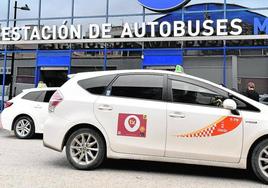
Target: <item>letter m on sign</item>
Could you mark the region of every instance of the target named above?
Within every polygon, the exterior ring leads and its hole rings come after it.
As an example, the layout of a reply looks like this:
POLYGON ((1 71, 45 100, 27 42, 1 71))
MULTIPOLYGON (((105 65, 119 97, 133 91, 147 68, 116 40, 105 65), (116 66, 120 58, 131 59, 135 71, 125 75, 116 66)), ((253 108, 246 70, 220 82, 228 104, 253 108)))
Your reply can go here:
POLYGON ((259 18, 254 18, 254 35, 257 35, 261 33, 259 32, 265 32, 265 34, 268 34, 268 18, 265 19, 263 23, 262 24, 259 18))

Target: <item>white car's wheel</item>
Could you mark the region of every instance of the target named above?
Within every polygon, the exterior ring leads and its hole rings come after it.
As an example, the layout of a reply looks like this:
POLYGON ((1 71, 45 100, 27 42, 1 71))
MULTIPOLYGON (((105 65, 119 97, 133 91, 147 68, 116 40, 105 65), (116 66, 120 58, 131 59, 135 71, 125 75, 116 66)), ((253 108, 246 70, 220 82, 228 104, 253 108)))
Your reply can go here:
POLYGON ((78 130, 71 135, 67 142, 66 147, 66 154, 69 162, 76 168, 82 170, 91 170, 96 168, 100 166, 103 162, 105 158, 106 149, 104 140, 100 134, 94 130, 86 128, 83 128, 78 130))
POLYGON ((260 142, 254 149, 252 154, 251 163, 254 174, 262 181, 267 184, 268 184, 268 140, 263 140, 265 141, 260 142))
POLYGON ((33 120, 30 117, 26 116, 20 116, 14 123, 14 132, 16 137, 20 139, 28 139, 33 137, 35 132, 35 128, 33 120))

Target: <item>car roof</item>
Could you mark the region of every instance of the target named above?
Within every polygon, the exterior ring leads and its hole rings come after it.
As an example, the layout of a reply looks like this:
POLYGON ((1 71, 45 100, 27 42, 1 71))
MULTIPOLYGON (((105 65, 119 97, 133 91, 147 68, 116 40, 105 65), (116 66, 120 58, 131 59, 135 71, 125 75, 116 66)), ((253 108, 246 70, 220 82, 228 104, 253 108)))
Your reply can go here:
POLYGON ((69 75, 69 78, 83 79, 89 77, 87 78, 94 77, 108 75, 115 74, 119 74, 136 73, 143 73, 160 74, 167 74, 171 75, 180 76, 195 78, 195 77, 188 75, 184 73, 178 73, 170 71, 160 70, 141 69, 140 69, 133 69, 129 70, 110 70, 104 71, 86 72, 74 74, 69 75))
POLYGON ((48 87, 44 88, 36 88, 24 89, 23 91, 24 93, 27 92, 42 91, 51 91, 59 89, 59 87, 48 87))
POLYGON ((112 70, 104 71, 86 72, 68 75, 69 78, 73 78, 77 80, 85 79, 93 77, 109 75, 114 74, 118 74, 137 73, 143 73, 160 74, 165 74, 177 76, 187 78, 192 79, 210 84, 218 87, 222 87, 220 85, 204 79, 189 75, 185 73, 180 73, 169 71, 163 70, 159 70, 141 69, 133 69, 129 70, 112 70))

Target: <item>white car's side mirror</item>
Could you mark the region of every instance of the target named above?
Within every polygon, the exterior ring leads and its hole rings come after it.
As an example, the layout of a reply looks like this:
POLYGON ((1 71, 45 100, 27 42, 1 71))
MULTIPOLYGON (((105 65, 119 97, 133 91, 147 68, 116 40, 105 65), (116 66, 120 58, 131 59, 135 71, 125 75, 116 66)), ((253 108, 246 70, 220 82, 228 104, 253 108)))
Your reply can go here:
POLYGON ((231 99, 228 99, 224 100, 223 104, 223 108, 230 110, 236 110, 237 109, 237 105, 235 101, 231 99))

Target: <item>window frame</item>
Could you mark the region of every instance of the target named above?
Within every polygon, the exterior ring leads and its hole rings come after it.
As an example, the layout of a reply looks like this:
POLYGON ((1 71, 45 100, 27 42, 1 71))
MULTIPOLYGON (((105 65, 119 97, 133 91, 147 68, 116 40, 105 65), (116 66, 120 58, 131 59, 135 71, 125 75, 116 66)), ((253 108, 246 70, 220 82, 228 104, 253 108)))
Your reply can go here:
POLYGON ((139 72, 135 73, 135 72, 133 73, 121 73, 117 75, 114 79, 108 86, 105 91, 104 96, 109 97, 113 97, 126 99, 143 100, 157 102, 166 102, 168 101, 167 88, 168 83, 166 82, 168 81, 167 74, 155 73, 145 73, 139 72), (162 100, 157 100, 141 98, 126 97, 120 96, 116 96, 108 95, 108 93, 111 93, 113 84, 115 83, 117 79, 121 76, 130 76, 132 75, 138 75, 155 76, 161 76, 163 77, 162 92, 162 100))

